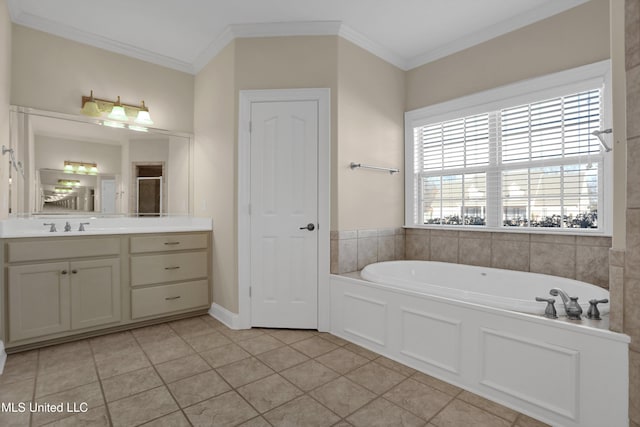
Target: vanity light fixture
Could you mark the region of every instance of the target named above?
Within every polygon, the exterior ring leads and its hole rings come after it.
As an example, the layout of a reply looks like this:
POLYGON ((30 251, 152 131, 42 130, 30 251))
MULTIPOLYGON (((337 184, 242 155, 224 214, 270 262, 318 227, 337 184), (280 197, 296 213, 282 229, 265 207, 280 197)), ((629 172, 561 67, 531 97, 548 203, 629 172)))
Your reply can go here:
POLYGON ((120 120, 124 121, 128 120, 125 110, 120 101, 120 95, 119 97, 118 95, 117 100, 108 116, 109 119, 116 120, 120 120))
POLYGON ((70 161, 65 161, 64 164, 64 169, 63 169, 65 173, 72 173, 83 174, 96 175, 98 172, 97 163, 82 162, 70 161))
POLYGON ((128 128, 131 130, 139 132, 148 132, 148 128, 142 126, 132 125, 128 125, 128 128))
POLYGON ((98 105, 93 96, 93 91, 91 90, 89 99, 85 102, 83 102, 83 106, 81 112, 85 115, 93 117, 101 117, 101 112, 98 105))
POLYGON ((80 185, 80 180, 71 180, 59 179, 58 181, 58 185, 64 186, 67 187, 79 187, 80 185))
POLYGON ((153 123, 150 116, 149 111, 145 104, 144 99, 141 104, 141 106, 137 116, 135 120, 136 123, 144 125, 152 125, 153 123))
MULTIPOLYGON (((93 117, 99 117, 108 112, 108 118, 112 120, 125 121, 133 120, 135 123, 143 125, 151 125, 154 123, 150 117, 149 110, 144 101, 141 101, 141 105, 135 105, 122 103, 119 95, 116 101, 96 98, 93 95, 93 91, 91 91, 89 96, 82 96, 81 111, 82 114, 93 117)), ((109 122, 105 120, 103 124, 112 127, 125 127, 122 125, 115 125, 114 121, 109 122)))

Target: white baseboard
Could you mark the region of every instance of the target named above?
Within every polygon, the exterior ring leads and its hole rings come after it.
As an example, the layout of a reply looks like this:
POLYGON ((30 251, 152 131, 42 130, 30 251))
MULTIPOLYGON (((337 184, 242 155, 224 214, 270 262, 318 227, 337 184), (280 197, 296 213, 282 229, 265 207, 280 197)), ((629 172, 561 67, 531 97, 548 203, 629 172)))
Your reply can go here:
POLYGON ((230 311, 223 307, 215 303, 212 303, 211 307, 207 313, 231 329, 243 329, 240 325, 239 315, 230 311))
POLYGON ((7 354, 6 354, 3 341, 0 340, 0 374, 2 374, 4 369, 5 364, 7 359, 7 354))

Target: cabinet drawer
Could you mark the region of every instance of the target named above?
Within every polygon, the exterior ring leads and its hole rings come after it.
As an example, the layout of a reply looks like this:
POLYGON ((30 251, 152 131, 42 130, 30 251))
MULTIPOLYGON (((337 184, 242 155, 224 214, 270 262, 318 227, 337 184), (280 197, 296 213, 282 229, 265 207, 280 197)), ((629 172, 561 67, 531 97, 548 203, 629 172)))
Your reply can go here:
POLYGON ((135 256, 131 258, 131 285, 135 286, 173 281, 182 281, 192 279, 204 278, 208 276, 207 261, 207 251, 198 251, 192 252, 169 254, 135 256))
POLYGON ((207 307, 209 303, 208 294, 208 280, 201 280, 193 282, 166 285, 137 289, 132 290, 132 318, 135 319, 149 316, 167 314, 173 312, 194 308, 207 307))
POLYGON ((76 238, 58 239, 42 238, 35 241, 12 241, 7 244, 9 262, 15 262, 71 258, 117 255, 120 253, 120 240, 117 236, 107 238, 76 238))
POLYGON ((178 250, 201 249, 206 249, 208 244, 207 234, 204 233, 200 234, 170 234, 158 236, 143 236, 131 237, 131 253, 157 252, 178 250))

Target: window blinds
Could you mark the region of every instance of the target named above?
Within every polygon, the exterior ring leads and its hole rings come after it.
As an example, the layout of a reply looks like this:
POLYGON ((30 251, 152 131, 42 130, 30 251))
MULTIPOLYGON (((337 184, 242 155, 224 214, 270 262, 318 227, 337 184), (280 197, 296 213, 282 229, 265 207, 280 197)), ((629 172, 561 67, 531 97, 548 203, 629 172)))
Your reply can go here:
POLYGON ((600 187, 603 157, 599 144, 592 132, 601 128, 602 119, 601 90, 596 88, 564 96, 414 128, 414 149, 415 185, 419 188, 417 204, 421 223, 426 224, 519 227, 598 228, 598 208, 602 200, 600 187))

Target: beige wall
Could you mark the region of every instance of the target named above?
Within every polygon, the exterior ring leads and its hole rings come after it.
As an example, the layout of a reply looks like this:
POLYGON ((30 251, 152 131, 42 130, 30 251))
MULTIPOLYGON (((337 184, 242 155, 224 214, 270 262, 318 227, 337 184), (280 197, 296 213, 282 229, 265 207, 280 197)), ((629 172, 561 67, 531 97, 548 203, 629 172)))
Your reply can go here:
MULTIPOLYGON (((11 77, 11 52, 12 38, 10 17, 7 6, 6 0, 0 0, 0 145, 10 146, 9 139, 9 111, 10 99, 11 77)), ((7 164, 9 163, 4 161, 0 163, 0 219, 5 219, 8 215, 8 208, 9 204, 8 195, 8 175, 7 164)))
POLYGON ((327 88, 331 90, 332 155, 331 230, 365 224, 372 227, 402 225, 403 199, 402 175, 372 174, 368 171, 351 171, 346 166, 351 161, 387 164, 402 168, 403 146, 404 73, 358 47, 335 36, 287 37, 239 39, 228 46, 196 76, 195 94, 196 171, 195 214, 214 217, 214 302, 234 312, 238 311, 237 280, 237 116, 239 91, 258 89, 327 88))
POLYGON ((407 111, 522 80, 603 60, 609 58, 609 0, 593 0, 562 13, 449 56, 414 69, 407 72, 407 111))
POLYGON ((332 198, 338 209, 337 218, 332 218, 332 230, 365 229, 402 226, 404 221, 404 173, 391 175, 385 172, 362 169, 351 170, 348 166, 351 162, 404 169, 404 130, 403 125, 405 72, 343 39, 338 40, 338 125, 337 158, 333 165, 336 175, 337 187, 332 198))
POLYGON ((236 202, 236 189, 235 165, 236 161, 235 124, 236 97, 235 84, 235 42, 232 42, 197 74, 195 81, 195 112, 194 121, 195 141, 194 212, 196 216, 212 217, 214 229, 213 238, 213 301, 234 312, 238 311, 237 279, 236 202))
POLYGON ((337 62, 338 36, 301 36, 295 37, 253 38, 237 40, 236 63, 236 90, 306 88, 329 88, 331 92, 331 149, 332 157, 331 222, 332 230, 338 219, 338 202, 336 198, 337 182, 335 164, 337 149, 337 126, 338 120, 337 95, 338 91, 337 80, 337 62))
POLYGON ((75 42, 17 25, 13 25, 12 74, 11 104, 71 114, 79 114, 82 95, 88 95, 92 88, 96 97, 114 100, 120 95, 123 103, 136 104, 145 99, 156 127, 178 131, 193 132, 194 76, 184 73, 75 42))
MULTIPOLYGON (((237 251, 237 142, 238 98, 240 90, 302 88, 330 88, 332 92, 332 103, 335 104, 337 47, 337 36, 324 37, 303 37, 239 39, 231 43, 195 77, 195 113, 194 128, 196 136, 195 143, 195 214, 199 216, 212 216, 214 225, 213 266, 214 302, 233 312, 238 312, 237 251)), ((335 134, 336 117, 332 117, 332 135, 335 134)), ((337 110, 332 106, 332 116, 337 110)))

